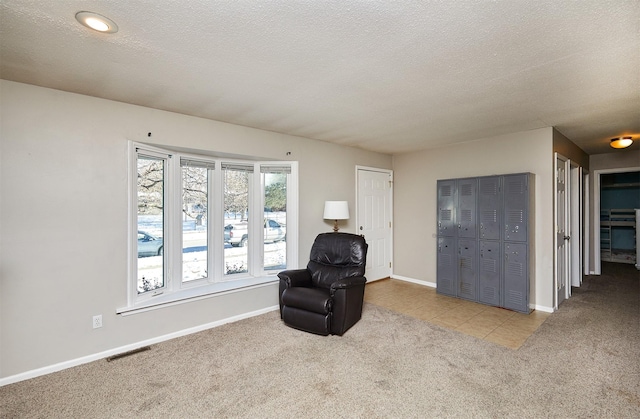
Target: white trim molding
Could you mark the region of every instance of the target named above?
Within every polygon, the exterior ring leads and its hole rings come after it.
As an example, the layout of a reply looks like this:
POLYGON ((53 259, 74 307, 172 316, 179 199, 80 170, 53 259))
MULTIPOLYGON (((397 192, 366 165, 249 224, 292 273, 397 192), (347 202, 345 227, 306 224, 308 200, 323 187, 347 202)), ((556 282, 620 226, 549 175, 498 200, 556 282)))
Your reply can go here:
POLYGON ((433 288, 436 288, 437 284, 434 282, 430 282, 411 278, 393 274, 391 276, 392 279, 396 279, 416 284, 433 288))

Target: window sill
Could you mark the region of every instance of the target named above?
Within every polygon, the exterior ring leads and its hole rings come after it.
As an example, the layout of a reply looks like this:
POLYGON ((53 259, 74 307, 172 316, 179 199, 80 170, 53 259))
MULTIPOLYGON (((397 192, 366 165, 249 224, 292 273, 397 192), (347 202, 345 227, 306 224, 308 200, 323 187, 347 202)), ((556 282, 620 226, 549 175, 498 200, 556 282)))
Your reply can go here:
POLYGON ((278 276, 264 276, 266 277, 250 278, 226 282, 222 282, 198 287, 184 289, 177 291, 158 295, 146 300, 127 307, 118 308, 115 313, 125 316, 176 305, 200 300, 217 296, 268 286, 278 282, 278 276))

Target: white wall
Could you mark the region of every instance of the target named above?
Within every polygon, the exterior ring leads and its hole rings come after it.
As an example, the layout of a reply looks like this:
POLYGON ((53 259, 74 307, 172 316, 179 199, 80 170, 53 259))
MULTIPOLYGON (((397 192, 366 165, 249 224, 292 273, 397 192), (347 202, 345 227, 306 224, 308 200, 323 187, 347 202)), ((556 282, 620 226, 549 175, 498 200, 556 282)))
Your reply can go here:
POLYGON ((546 310, 553 310, 553 300, 553 128, 545 128, 488 138, 461 144, 414 153, 393 156, 394 178, 394 241, 395 245, 393 274, 398 276, 430 283, 436 283, 437 225, 437 204, 436 181, 440 179, 469 177, 511 173, 530 172, 535 174, 535 273, 532 283, 530 302, 546 310))
MULTIPOLYGON (((350 200, 350 208, 355 208, 355 165, 391 169, 391 156, 285 135, 2 80, 0 84, 0 191, 0 372, 0 379, 61 363, 277 305, 277 284, 123 317, 115 314, 116 308, 126 306, 127 256, 127 141, 131 140, 281 160, 299 160, 300 266, 306 265, 311 244, 316 235, 332 227, 321 219, 324 200, 350 200), (94 314, 103 314, 103 328, 92 330, 91 321, 94 314)), ((345 231, 355 232, 355 217, 342 226, 345 231)))

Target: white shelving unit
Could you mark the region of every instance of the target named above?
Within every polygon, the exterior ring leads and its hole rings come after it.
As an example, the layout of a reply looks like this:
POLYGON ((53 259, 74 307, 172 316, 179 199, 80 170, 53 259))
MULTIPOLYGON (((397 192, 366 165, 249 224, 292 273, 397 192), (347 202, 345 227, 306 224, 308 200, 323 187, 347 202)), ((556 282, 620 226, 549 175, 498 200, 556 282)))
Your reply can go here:
POLYGON ((616 243, 614 238, 616 229, 623 228, 627 229, 631 228, 635 230, 636 243, 637 241, 637 230, 638 220, 636 215, 638 210, 632 209, 611 209, 607 210, 601 210, 600 231, 601 253, 601 261, 636 264, 638 260, 638 246, 634 249, 621 249, 616 247, 616 243))

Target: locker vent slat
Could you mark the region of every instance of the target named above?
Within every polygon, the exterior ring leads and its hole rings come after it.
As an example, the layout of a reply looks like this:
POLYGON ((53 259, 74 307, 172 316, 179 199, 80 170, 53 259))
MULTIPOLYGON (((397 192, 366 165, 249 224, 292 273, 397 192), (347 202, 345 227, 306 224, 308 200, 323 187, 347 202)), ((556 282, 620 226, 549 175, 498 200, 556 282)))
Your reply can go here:
POLYGON ((506 273, 510 275, 519 276, 523 276, 523 264, 519 263, 512 262, 507 264, 506 269, 506 273))
POLYGON ((483 297, 486 302, 486 300, 490 301, 494 300, 496 296, 496 291, 494 287, 484 287, 482 293, 483 293, 483 297))
POLYGON ((523 182, 516 180, 509 180, 511 181, 507 182, 506 189, 506 194, 511 195, 519 195, 524 193, 525 191, 525 185, 523 182))
POLYGON ((473 266, 471 258, 467 257, 460 257, 460 265, 461 269, 472 269, 472 265, 473 266))
POLYGON ((497 210, 486 210, 482 211, 481 216, 482 217, 481 221, 485 223, 496 223, 497 221, 497 210))
POLYGON ((519 305, 523 304, 523 293, 512 290, 509 290, 506 296, 507 301, 515 306, 519 306, 519 305))
POLYGON ((481 185, 481 189, 480 191, 482 195, 497 195, 498 193, 498 189, 497 182, 483 182, 481 185))
POLYGON ((509 224, 514 224, 523 223, 524 217, 523 211, 521 210, 511 210, 513 211, 509 211, 507 215, 507 219, 509 224))
POLYGON ((452 266, 452 257, 451 255, 442 253, 440 256, 440 259, 442 266, 452 266))
POLYGON ((482 265, 481 267, 484 272, 496 273, 497 271, 497 264, 495 259, 483 259, 482 261, 482 265))

